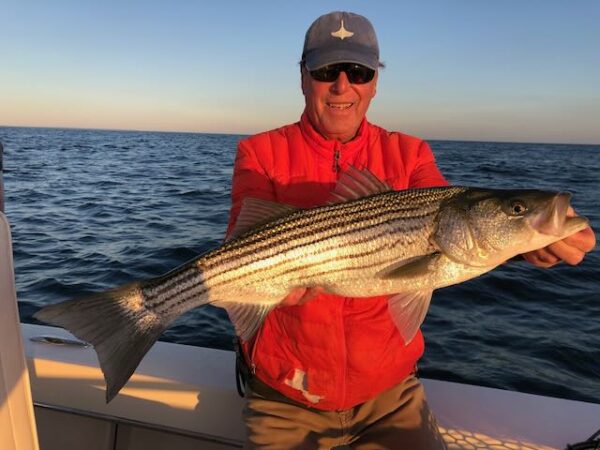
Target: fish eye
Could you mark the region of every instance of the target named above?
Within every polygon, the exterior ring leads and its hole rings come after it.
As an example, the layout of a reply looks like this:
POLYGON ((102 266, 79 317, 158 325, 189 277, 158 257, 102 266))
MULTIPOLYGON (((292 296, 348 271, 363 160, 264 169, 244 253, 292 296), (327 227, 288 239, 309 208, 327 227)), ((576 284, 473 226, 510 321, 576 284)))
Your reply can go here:
POLYGON ((527 206, 524 201, 520 200, 512 200, 510 204, 510 212, 512 215, 519 216, 524 214, 527 210, 527 206))

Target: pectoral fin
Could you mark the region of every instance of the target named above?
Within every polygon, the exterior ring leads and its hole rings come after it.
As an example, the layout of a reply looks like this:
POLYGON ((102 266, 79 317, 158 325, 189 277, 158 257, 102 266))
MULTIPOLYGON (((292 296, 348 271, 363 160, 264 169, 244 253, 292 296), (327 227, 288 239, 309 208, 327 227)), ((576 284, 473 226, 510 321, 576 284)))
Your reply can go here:
POLYGON ((224 308, 227 312, 231 321, 234 326, 236 333, 242 340, 247 341, 253 336, 260 327, 268 314, 278 304, 256 304, 237 302, 232 302, 218 301, 213 303, 214 306, 224 308))
POLYGON ((380 271, 376 276, 382 279, 389 279, 412 278, 420 277, 428 275, 439 261, 441 254, 439 253, 433 253, 400 261, 380 271))
POLYGON ((388 302, 388 308, 393 320, 404 340, 406 346, 410 343, 418 331, 423 322, 429 307, 433 290, 419 291, 408 293, 398 294, 390 298, 388 302))

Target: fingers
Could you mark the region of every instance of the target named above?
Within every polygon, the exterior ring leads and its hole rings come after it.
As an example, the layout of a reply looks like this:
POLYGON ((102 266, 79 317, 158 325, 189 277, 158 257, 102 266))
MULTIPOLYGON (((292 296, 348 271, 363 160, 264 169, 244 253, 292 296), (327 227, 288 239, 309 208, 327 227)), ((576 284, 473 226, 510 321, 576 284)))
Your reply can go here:
POLYGON ((544 248, 523 254, 523 258, 537 267, 548 268, 553 266, 563 261, 570 265, 576 265, 582 262, 586 254, 592 250, 596 244, 596 240, 595 235, 592 229, 589 227, 560 241, 554 243, 544 248))
POLYGON ((580 250, 585 253, 589 252, 595 248, 596 244, 596 239, 595 234, 591 227, 589 227, 564 239, 565 243, 580 250))
POLYGON ((534 251, 528 252, 522 255, 525 260, 537 267, 545 268, 549 268, 559 263, 560 261, 557 257, 550 253, 546 248, 542 248, 534 251))
POLYGON ((307 288, 296 288, 291 291, 281 302, 280 306, 290 306, 297 305, 301 299, 305 296, 308 290, 307 288))
POLYGON ((574 246, 569 243, 565 239, 554 243, 544 249, 559 262, 562 261, 570 265, 577 265, 583 260, 586 252, 574 246))
POLYGON ((324 289, 318 286, 316 287, 304 288, 297 288, 292 290, 283 300, 279 306, 286 306, 301 305, 311 300, 318 295, 325 293, 324 289))
POLYGON ((305 303, 314 298, 317 294, 318 293, 315 288, 306 288, 304 294, 300 297, 298 298, 297 305, 301 305, 305 303))
MULTIPOLYGON (((568 237, 544 248, 523 254, 523 258, 537 267, 548 268, 553 266, 563 261, 570 265, 577 265, 584 259, 585 255, 595 247, 596 243, 596 239, 594 231, 589 227, 568 237)), ((570 205, 566 214, 569 217, 574 217, 578 215, 570 205)))
POLYGON ((592 229, 589 227, 581 231, 562 240, 552 244, 546 248, 549 253, 553 255, 559 260, 565 261, 567 264, 574 265, 581 263, 587 253, 591 251, 595 247, 596 243, 595 235, 592 229))
MULTIPOLYGON (((564 242, 586 253, 590 251, 595 248, 596 244, 596 239, 595 234, 592 228, 588 226, 587 228, 576 233, 564 239, 564 242)), ((575 211, 570 205, 566 213, 567 217, 575 217, 579 215, 575 211)))

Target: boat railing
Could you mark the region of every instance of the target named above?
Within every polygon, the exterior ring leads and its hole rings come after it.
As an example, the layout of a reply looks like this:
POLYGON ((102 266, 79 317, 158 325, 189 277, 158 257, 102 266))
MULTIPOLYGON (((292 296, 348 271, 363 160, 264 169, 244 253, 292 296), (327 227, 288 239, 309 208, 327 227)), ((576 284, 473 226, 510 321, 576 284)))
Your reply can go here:
POLYGON ((2 174, 2 159, 3 147, 0 142, 0 431, 0 448, 10 450, 39 450, 28 370, 24 354, 24 349, 18 313, 12 251, 10 228, 4 213, 2 174))
POLYGON ((1 140, 0 143, 0 212, 4 212, 4 197, 3 178, 3 152, 4 150, 3 145, 1 140))

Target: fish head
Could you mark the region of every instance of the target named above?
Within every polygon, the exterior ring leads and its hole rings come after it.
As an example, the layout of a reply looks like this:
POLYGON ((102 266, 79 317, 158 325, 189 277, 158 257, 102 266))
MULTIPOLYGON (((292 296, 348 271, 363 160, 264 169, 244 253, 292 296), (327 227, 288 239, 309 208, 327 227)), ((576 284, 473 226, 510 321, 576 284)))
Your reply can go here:
POLYGON ((436 245, 449 257, 464 264, 481 267, 495 266, 519 254, 538 249, 548 245, 587 227, 589 222, 583 217, 569 217, 567 213, 569 209, 571 193, 534 190, 504 190, 468 189, 441 205, 437 226, 433 239, 436 245))

